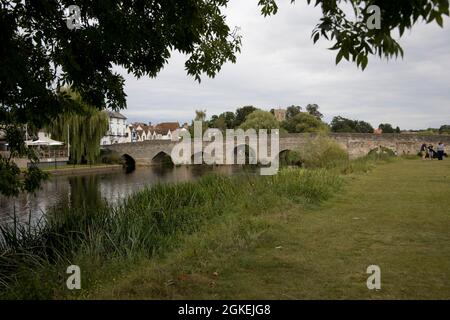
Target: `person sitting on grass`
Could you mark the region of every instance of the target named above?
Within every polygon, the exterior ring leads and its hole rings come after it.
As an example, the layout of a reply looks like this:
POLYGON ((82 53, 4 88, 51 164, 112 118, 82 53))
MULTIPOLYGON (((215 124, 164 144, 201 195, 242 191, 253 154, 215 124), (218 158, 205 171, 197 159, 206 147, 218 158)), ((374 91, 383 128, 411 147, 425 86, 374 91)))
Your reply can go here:
POLYGON ((434 156, 434 152, 435 154, 433 147, 433 145, 429 145, 428 148, 428 156, 430 160, 433 160, 434 156))
POLYGON ((427 155, 427 144, 423 143, 425 144, 422 144, 420 150, 420 154, 422 158, 422 160, 426 160, 425 159, 427 155))
POLYGON ((444 144, 441 142, 440 141, 437 147, 437 154, 438 160, 443 160, 444 154, 444 144))

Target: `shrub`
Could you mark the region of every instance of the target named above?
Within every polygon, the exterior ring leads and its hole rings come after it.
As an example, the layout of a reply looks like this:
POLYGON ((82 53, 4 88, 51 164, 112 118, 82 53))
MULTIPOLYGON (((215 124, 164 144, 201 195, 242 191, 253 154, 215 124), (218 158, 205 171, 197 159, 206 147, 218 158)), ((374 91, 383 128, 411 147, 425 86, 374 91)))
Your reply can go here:
POLYGON ((302 161, 303 165, 307 168, 333 168, 345 165, 349 162, 349 155, 337 142, 330 138, 325 136, 319 136, 314 138, 303 148, 302 153, 302 161))
POLYGON ((300 152, 289 150, 285 150, 287 151, 282 151, 279 156, 280 165, 283 166, 301 166, 302 159, 301 156, 300 152))

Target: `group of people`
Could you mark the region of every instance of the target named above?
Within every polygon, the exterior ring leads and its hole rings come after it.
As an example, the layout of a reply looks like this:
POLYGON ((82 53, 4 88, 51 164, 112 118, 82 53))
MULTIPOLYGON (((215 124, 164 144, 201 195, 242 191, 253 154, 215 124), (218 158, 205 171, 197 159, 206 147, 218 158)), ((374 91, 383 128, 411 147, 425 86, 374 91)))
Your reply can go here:
POLYGON ((433 145, 422 144, 420 151, 421 155, 424 160, 427 158, 431 160, 435 158, 442 161, 445 155, 446 157, 444 145, 442 142, 439 142, 435 151, 433 145))

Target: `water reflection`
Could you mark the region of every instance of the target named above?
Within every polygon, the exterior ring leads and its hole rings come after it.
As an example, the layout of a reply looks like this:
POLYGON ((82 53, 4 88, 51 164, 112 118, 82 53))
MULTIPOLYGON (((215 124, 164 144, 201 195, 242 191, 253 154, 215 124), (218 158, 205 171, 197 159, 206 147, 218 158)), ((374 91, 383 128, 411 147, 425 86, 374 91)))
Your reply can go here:
POLYGON ((252 172, 252 169, 235 166, 222 166, 218 167, 202 166, 191 166, 171 167, 157 166, 159 167, 138 168, 130 173, 119 172, 72 176, 55 176, 43 184, 41 189, 35 195, 29 194, 22 194, 16 198, 7 198, 0 195, 0 222, 9 222, 14 213, 20 221, 30 221, 35 223, 49 210, 53 208, 81 207, 96 208, 106 203, 114 204, 131 194, 144 188, 159 183, 190 181, 209 173, 231 175, 252 172))

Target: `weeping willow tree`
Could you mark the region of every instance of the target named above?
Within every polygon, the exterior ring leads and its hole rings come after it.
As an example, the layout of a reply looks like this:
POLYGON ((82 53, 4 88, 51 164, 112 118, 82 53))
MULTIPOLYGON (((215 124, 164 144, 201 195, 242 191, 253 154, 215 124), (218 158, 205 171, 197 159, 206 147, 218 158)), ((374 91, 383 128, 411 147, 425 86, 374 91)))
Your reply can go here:
POLYGON ((109 120, 108 116, 105 112, 101 111, 96 108, 85 103, 77 93, 69 89, 63 89, 61 93, 70 95, 73 101, 76 105, 75 111, 60 114, 57 118, 52 121, 48 128, 54 138, 70 145, 70 158, 73 163, 81 163, 85 161, 90 164, 94 163, 97 160, 100 153, 100 140, 106 134, 109 127, 109 120))

